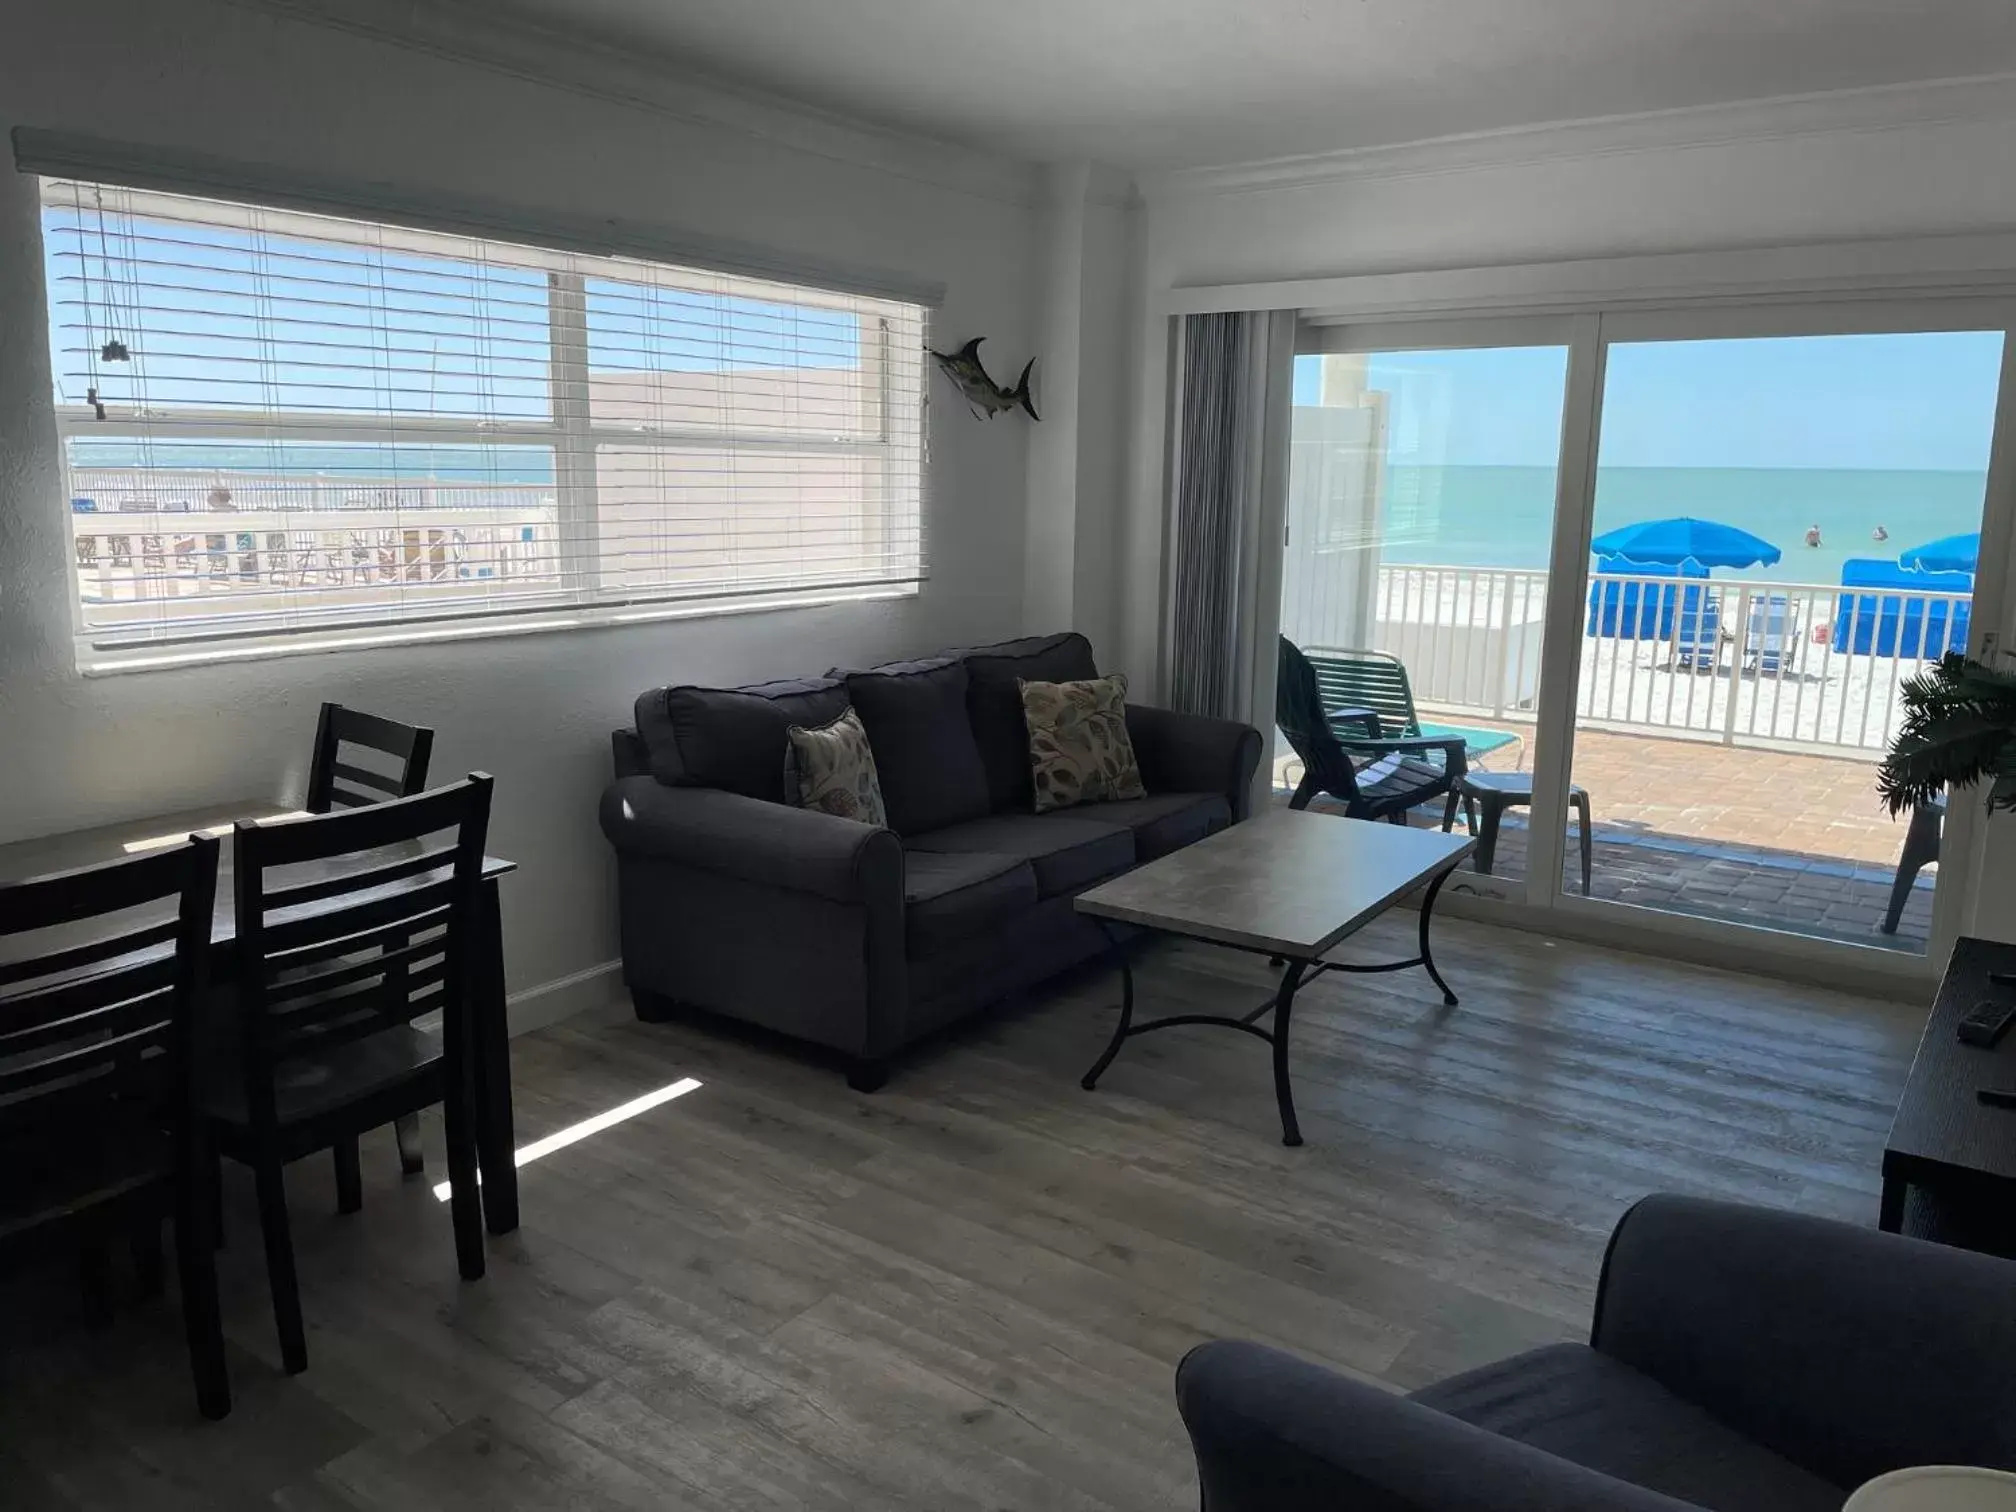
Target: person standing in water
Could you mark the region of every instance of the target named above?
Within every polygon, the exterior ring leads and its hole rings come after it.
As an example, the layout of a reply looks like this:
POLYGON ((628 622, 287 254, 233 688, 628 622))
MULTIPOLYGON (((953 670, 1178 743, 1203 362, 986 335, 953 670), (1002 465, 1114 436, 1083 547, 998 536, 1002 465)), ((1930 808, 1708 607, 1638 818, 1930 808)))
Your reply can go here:
POLYGON ((1806 530, 1804 538, 1805 545, 1810 548, 1819 548, 1822 544, 1822 534, 1819 525, 1815 523, 1806 530))

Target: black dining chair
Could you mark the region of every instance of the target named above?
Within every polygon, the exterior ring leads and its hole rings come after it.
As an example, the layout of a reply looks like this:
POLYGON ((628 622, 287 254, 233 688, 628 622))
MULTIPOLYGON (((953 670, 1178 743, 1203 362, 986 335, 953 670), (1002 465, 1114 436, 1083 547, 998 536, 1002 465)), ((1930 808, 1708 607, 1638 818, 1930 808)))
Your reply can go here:
POLYGON ((1346 816, 1405 824, 1408 811, 1446 795, 1445 815, 1453 819, 1456 803, 1455 786, 1467 772, 1466 736, 1385 738, 1379 714, 1370 708, 1326 709, 1315 670, 1304 653, 1285 636, 1279 638, 1275 720, 1305 769, 1289 807, 1302 810, 1320 793, 1344 803, 1346 816))
POLYGON ((194 837, 157 852, 0 887, 0 1092, 0 1262, 11 1265, 72 1255, 79 1260, 93 1311, 107 1306, 110 1252, 120 1240, 130 1243, 140 1276, 151 1286, 161 1276, 161 1223, 172 1218, 183 1316, 200 1411, 214 1420, 230 1411, 212 1236, 207 1223, 201 1122, 195 1115, 193 1027, 206 976, 218 863, 217 839, 194 837))
MULTIPOLYGON (((361 807, 425 790, 435 731, 325 701, 319 713, 305 807, 309 813, 328 813, 337 808, 361 807), (386 759, 375 764, 364 761, 361 751, 386 759)), ((359 1211, 362 1195, 359 1143, 352 1138, 333 1149, 339 1212, 359 1211)), ((417 1116, 396 1120, 394 1129, 403 1175, 418 1176, 425 1168, 417 1116)))
POLYGON ((343 813, 238 823, 233 836, 237 939, 236 1032, 211 1049, 221 1066, 209 1079, 204 1108, 217 1150, 253 1168, 284 1369, 293 1374, 306 1367, 305 1335, 282 1175, 284 1166, 434 1104, 443 1106, 457 1263, 465 1279, 484 1272, 480 1195, 477 1186, 468 985, 480 916, 483 857, 493 782, 487 775, 473 774, 452 786, 343 813), (413 1022, 438 1012, 438 1032, 413 1022))

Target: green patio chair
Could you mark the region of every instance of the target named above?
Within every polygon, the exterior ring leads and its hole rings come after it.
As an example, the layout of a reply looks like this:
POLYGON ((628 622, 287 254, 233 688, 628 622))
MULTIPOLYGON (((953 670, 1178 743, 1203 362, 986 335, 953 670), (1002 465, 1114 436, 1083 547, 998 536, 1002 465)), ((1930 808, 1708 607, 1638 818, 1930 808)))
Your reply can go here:
POLYGON ((1473 765, 1489 753, 1523 742, 1517 733, 1421 721, 1417 713, 1406 665, 1393 654, 1371 650, 1316 648, 1305 653, 1314 670, 1326 710, 1332 720, 1353 719, 1364 721, 1370 739, 1389 739, 1463 737, 1467 761, 1473 765))

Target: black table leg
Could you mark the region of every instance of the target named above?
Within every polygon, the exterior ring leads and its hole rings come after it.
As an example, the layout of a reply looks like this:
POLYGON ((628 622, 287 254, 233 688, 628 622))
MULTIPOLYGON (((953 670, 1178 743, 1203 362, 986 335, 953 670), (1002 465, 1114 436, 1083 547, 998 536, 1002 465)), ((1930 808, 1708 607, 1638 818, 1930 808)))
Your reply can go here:
POLYGON ((1086 1090, 1094 1090, 1099 1078, 1110 1065, 1131 1030, 1134 1004, 1134 987, 1130 960, 1120 933, 1114 926, 1101 919, 1101 926, 1109 940, 1109 951, 1121 973, 1122 999, 1119 1019, 1111 1039, 1094 1064, 1081 1079, 1081 1086, 1086 1090))
POLYGON ((1294 959, 1290 963, 1276 995, 1271 1037, 1274 1081, 1285 1146, 1301 1146, 1303 1141, 1293 1102, 1288 1063, 1290 1018, 1294 996, 1309 962, 1294 959))
MULTIPOLYGON (((1421 962, 1430 978, 1442 992, 1446 1006, 1456 1006, 1459 1001, 1439 972, 1432 958, 1431 941, 1431 927, 1434 905, 1444 883, 1455 869, 1453 865, 1436 875, 1429 885, 1420 905, 1418 925, 1418 937, 1421 962)), ((1486 822, 1495 828, 1495 815, 1486 822)))
POLYGON ((483 885, 479 937, 473 967, 471 1027, 476 1110, 476 1143, 482 1178, 483 1211, 489 1233, 500 1234, 515 1230, 520 1224, 506 1008, 498 882, 493 877, 483 885))
POLYGON ((1909 1183, 1903 1178, 1886 1174, 1883 1179, 1879 1217, 1879 1230, 1891 1233, 1901 1233, 1905 1202, 1909 1183))
POLYGON ((402 1176, 422 1175, 425 1170, 425 1160, 421 1140, 420 1122, 417 1115, 403 1115, 393 1122, 402 1176))

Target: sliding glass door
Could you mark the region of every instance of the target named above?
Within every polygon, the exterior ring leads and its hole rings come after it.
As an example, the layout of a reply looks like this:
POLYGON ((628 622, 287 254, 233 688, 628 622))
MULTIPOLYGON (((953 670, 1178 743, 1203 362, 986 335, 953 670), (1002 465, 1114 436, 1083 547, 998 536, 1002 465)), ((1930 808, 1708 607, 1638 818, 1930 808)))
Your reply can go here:
MULTIPOLYGON (((1590 554, 1587 622, 1578 657, 1572 778, 1594 808, 1598 839, 1588 895, 1630 907, 1921 954, 1931 941, 1944 816, 1941 804, 1893 820, 1877 799, 1874 774, 1904 715, 1901 687, 1944 653, 1969 648, 2004 342, 2001 329, 1908 329, 1688 338, 1695 322, 1606 322, 1590 554)), ((1562 885, 1579 894, 1584 879, 1571 869, 1562 885)))
MULTIPOLYGON (((1491 820, 1492 852, 1459 890, 1505 897, 1526 876, 1525 804, 1513 801, 1531 781, 1568 354, 1559 327, 1527 324, 1430 331, 1421 345, 1396 345, 1392 333, 1344 328, 1312 332, 1297 358, 1280 615, 1281 634, 1313 667, 1326 719, 1358 769, 1356 803, 1427 825, 1491 820), (1421 801, 1396 810, 1393 805, 1416 791, 1421 801)), ((1283 737, 1274 754, 1277 792, 1292 796, 1309 770, 1301 754, 1283 737)), ((1318 805, 1352 807, 1353 793, 1314 794, 1318 805)))
MULTIPOLYGON (((1900 725, 1903 685, 1948 651, 1976 651, 2001 610, 2010 484, 2004 307, 1956 300, 1428 323, 1304 323, 1298 345, 1280 608, 1281 631, 1315 666, 1326 718, 1372 792, 1412 763, 1456 766, 1440 793, 1406 808, 1405 822, 1475 831, 1480 855, 1458 891, 1584 919, 1586 929, 1688 934, 1709 941, 1738 926, 1751 946, 1806 956, 1849 947, 1923 956, 1957 931, 1956 858, 1972 840, 1976 815, 1938 803, 1892 818, 1876 797, 1876 767, 1900 725)), ((1306 768, 1285 739, 1274 750, 1277 801, 1289 801, 1306 768)))

